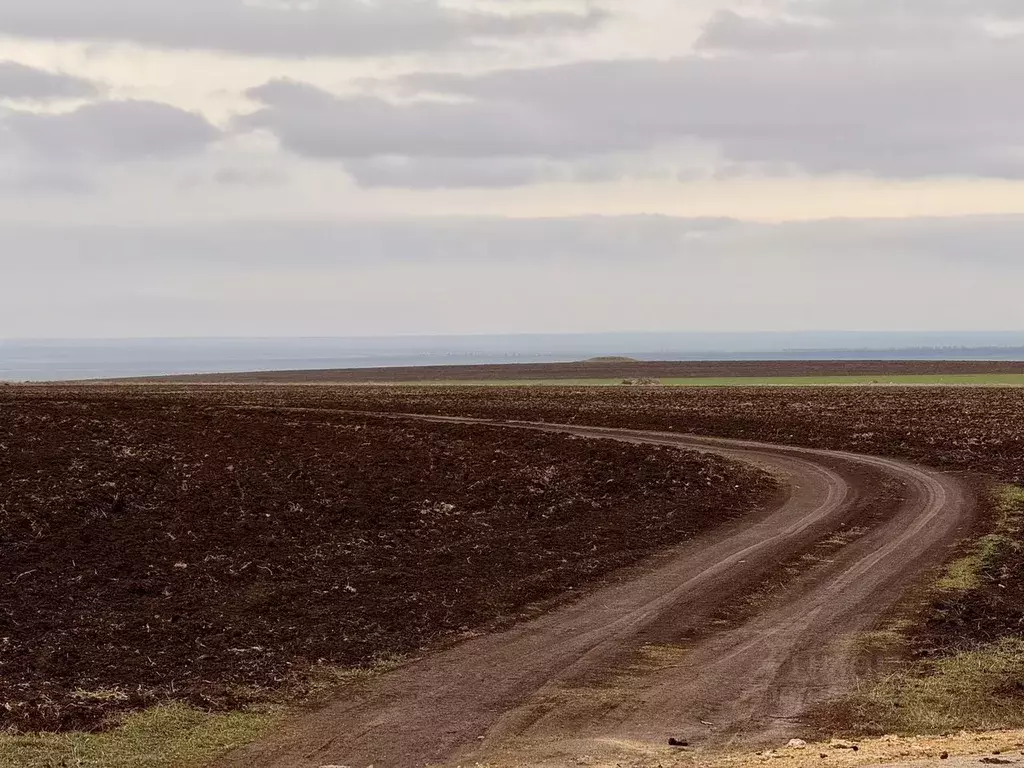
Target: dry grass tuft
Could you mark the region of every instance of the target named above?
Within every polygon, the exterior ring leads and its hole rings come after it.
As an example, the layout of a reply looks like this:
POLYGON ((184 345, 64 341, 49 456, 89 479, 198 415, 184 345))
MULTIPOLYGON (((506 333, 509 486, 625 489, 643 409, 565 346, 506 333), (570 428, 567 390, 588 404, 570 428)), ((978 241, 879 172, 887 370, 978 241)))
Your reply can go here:
POLYGON ((1024 639, 1009 638, 984 649, 959 653, 951 657, 920 664, 912 671, 890 675, 860 690, 839 705, 854 732, 871 734, 894 733, 902 735, 939 734, 962 729, 977 730, 1024 727, 1024 639))
MULTIPOLYGON (((1006 630, 999 607, 1012 612, 1012 604, 990 600, 989 594, 1008 592, 1013 583, 1013 570, 1024 548, 1024 488, 1009 485, 998 490, 995 500, 998 515, 992 532, 977 541, 968 555, 954 562, 935 586, 934 612, 943 617, 955 616, 964 608, 980 615, 954 627, 967 627, 962 636, 929 630, 922 638, 915 638, 921 657, 906 669, 867 684, 853 694, 823 708, 819 715, 823 726, 836 732, 861 735, 902 734, 938 734, 962 730, 990 730, 1024 727, 1024 637, 1006 630)), ((865 653, 909 649, 914 628, 904 624, 864 636, 860 643, 865 653)))
POLYGON ((239 713, 217 714, 204 713, 182 705, 167 705, 141 712, 125 718, 120 726, 101 733, 36 734, 18 735, 0 734, 0 768, 196 768, 233 749, 253 741, 267 731, 276 718, 272 713, 239 713))

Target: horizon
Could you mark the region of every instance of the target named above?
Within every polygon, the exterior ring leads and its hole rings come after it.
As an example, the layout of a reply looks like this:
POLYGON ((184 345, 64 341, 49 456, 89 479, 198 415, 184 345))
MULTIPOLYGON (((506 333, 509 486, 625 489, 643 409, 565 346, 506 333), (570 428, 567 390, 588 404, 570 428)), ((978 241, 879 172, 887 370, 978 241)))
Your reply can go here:
POLYGON ((962 336, 1021 336, 1020 342, 1024 344, 1024 329, 1002 328, 968 330, 942 329, 911 330, 899 328, 891 330, 829 329, 805 328, 796 330, 609 330, 566 332, 527 331, 447 333, 339 334, 325 335, 260 335, 140 336, 0 336, 0 342, 53 342, 132 341, 242 341, 365 340, 511 338, 569 338, 611 336, 664 336, 683 337, 688 336, 755 337, 810 336, 917 336, 921 337, 962 336))
POLYGON ((576 362, 604 356, 623 356, 647 362, 665 361, 920 360, 1009 361, 1024 360, 1024 332, 759 332, 621 332, 578 334, 435 335, 360 337, 253 337, 41 339, 0 340, 0 380, 45 381, 115 378, 156 375, 230 373, 305 370, 386 368, 576 362))

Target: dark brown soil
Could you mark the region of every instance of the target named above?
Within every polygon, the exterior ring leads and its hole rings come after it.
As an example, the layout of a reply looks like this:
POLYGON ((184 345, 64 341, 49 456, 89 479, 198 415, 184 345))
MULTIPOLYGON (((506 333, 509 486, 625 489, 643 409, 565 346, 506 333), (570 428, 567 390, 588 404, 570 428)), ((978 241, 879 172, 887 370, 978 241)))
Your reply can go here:
POLYGON ((850 690, 857 678, 857 654, 851 654, 850 636, 874 626, 911 584, 948 555, 949 546, 974 517, 969 492, 954 478, 891 460, 743 442, 599 428, 518 423, 508 429, 538 429, 592 437, 692 447, 773 468, 792 491, 779 506, 701 536, 612 585, 512 629, 471 640, 379 678, 357 692, 348 690, 322 710, 298 714, 269 738, 224 758, 221 768, 317 768, 326 765, 384 765, 407 768, 429 765, 569 765, 588 761, 583 756, 601 754, 606 762, 635 763, 638 745, 662 745, 670 733, 702 745, 778 744, 807 732, 802 716, 806 708, 850 690), (752 589, 781 562, 810 549, 826 530, 843 535, 854 521, 871 529, 826 559, 819 560, 781 594, 737 626, 693 639, 710 616, 752 589), (685 642, 686 652, 663 664, 648 658, 644 650, 676 648, 685 642), (893 484, 902 490, 891 500, 884 489, 893 484))
MULTIPOLYGON (((846 450, 905 459, 951 470, 977 473, 1001 482, 1024 484, 1024 390, 957 388, 792 388, 680 389, 635 391, 606 389, 598 392, 578 389, 338 388, 319 393, 318 399, 335 407, 446 414, 470 414, 483 417, 641 428, 761 440, 776 443, 846 450)), ((960 596, 947 595, 926 606, 912 640, 918 656, 942 655, 1024 633, 1024 559, 1019 548, 1000 559, 998 569, 982 574, 983 587, 960 596)), ((259 396, 279 399, 283 395, 266 391, 259 396)), ((312 387, 303 400, 317 396, 312 387)))
POLYGON ((458 366, 438 366, 265 372, 158 377, 143 379, 138 381, 200 383, 399 383, 445 381, 481 381, 694 378, 864 376, 987 374, 1024 374, 1024 362, 998 361, 740 361, 714 362, 644 362, 612 358, 596 358, 584 362, 458 366))
POLYGON ((778 388, 612 391, 515 389, 431 392, 428 387, 411 392, 384 389, 332 390, 324 396, 333 403, 365 409, 410 410, 635 428, 655 429, 851 451, 907 459, 948 469, 978 472, 1007 481, 1024 483, 1024 389, 921 388, 858 389, 854 388, 778 388))
MULTIPOLYGON (((484 388, 444 387, 329 387, 325 386, 180 388, 176 387, 138 386, 73 390, 81 397, 149 398, 155 395, 200 398, 205 402, 294 405, 398 413, 415 413, 671 431, 842 450, 906 459, 947 469, 981 473, 1006 481, 1024 484, 1024 388, 893 387, 875 388, 666 388, 506 387, 484 388)), ((40 397, 60 396, 61 389, 36 388, 17 391, 40 397)))
POLYGON ((215 709, 265 699, 322 663, 349 666, 371 663, 383 654, 411 652, 592 583, 604 574, 752 509, 775 490, 767 477, 716 458, 669 449, 478 426, 429 424, 340 415, 239 411, 221 407, 255 399, 249 391, 218 391, 217 396, 103 391, 99 394, 9 387, 0 392, 0 585, 0 728, 59 730, 98 727, 110 714, 173 699, 215 709))

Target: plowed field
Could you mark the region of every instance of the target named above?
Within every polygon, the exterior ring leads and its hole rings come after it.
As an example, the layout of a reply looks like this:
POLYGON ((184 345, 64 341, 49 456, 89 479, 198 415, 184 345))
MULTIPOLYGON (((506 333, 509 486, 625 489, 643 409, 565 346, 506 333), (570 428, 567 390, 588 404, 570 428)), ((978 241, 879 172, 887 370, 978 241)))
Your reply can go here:
POLYGON ((540 381, 650 379, 698 379, 840 377, 876 377, 883 381, 890 377, 911 376, 1000 376, 1024 374, 1024 362, 1014 361, 737 361, 711 362, 656 362, 599 359, 585 362, 403 367, 381 368, 262 372, 161 377, 151 377, 142 380, 243 384, 276 383, 332 383, 336 384, 381 383, 524 381, 540 381))
POLYGON ((570 593, 616 568, 738 516, 763 503, 776 489, 767 476, 716 457, 661 448, 479 426, 430 424, 355 416, 235 410, 221 406, 266 399, 250 392, 156 394, 5 388, 0 393, 0 679, 0 728, 65 730, 98 727, 109 714, 175 699, 216 710, 271 697, 321 664, 355 666, 420 648, 515 615, 529 604, 570 593))
POLYGON ((943 468, 984 473, 1011 482, 1024 483, 1024 390, 953 388, 749 388, 677 390, 601 388, 532 389, 528 388, 477 389, 447 388, 310 388, 294 391, 290 388, 251 389, 244 398, 261 402, 293 402, 362 410, 422 413, 672 431, 841 450, 903 458, 943 468))
MULTIPOLYGON (((294 406, 402 413, 415 413, 671 431, 858 452, 907 459, 947 469, 980 472, 1008 482, 1024 483, 1024 389, 1004 388, 908 387, 857 388, 837 387, 805 388, 641 389, 564 387, 512 388, 325 386, 217 386, 193 388, 138 386, 73 390, 77 397, 112 398, 176 397, 212 403, 294 406)), ((41 397, 60 397, 60 390, 7 388, 41 397)))

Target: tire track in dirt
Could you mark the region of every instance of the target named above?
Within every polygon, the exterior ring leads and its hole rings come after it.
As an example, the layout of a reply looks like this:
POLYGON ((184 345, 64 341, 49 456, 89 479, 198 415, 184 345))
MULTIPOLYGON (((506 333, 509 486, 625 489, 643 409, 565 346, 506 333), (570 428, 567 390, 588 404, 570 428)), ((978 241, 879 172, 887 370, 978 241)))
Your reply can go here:
MULTIPOLYGON (((315 712, 301 715, 268 740, 236 752, 218 764, 225 767, 302 768, 335 765, 385 768, 479 762, 513 765, 563 765, 575 756, 635 744, 663 744, 670 734, 719 743, 783 738, 806 707, 848 689, 854 679, 850 637, 871 627, 928 566, 942 560, 974 508, 967 493, 954 478, 901 462, 846 453, 653 432, 448 417, 361 414, 369 416, 520 428, 713 452, 768 469, 790 486, 790 496, 777 508, 696 538, 583 598, 529 622, 428 655, 315 712), (669 666, 639 671, 629 664, 646 645, 676 645, 701 628, 709 615, 753 588, 782 561, 806 551, 822 537, 850 522, 865 506, 894 505, 885 521, 793 585, 779 604, 735 628, 700 640, 669 666), (896 503, 873 495, 885 477, 903 482, 906 497, 896 503)), ((318 409, 274 409, 323 413, 318 409)))

